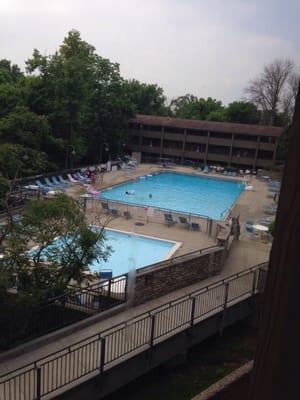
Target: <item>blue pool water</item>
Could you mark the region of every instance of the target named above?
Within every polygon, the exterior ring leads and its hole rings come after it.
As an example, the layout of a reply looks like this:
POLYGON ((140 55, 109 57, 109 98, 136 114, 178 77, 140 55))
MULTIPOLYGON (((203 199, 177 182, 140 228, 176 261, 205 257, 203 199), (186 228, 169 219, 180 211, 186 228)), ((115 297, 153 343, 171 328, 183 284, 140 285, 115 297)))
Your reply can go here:
POLYGON ((134 204, 149 206, 199 215, 207 216, 213 219, 223 219, 228 210, 242 191, 244 187, 243 183, 237 180, 229 180, 171 172, 164 172, 154 175, 141 178, 119 185, 115 186, 110 189, 101 192, 100 197, 109 200, 114 200, 134 204), (126 194, 126 190, 128 192, 134 191, 133 194, 126 194))
MULTIPOLYGON (((166 258, 168 254, 176 244, 176 243, 164 240, 157 239, 125 232, 121 232, 108 229, 105 229, 105 235, 106 239, 105 246, 107 245, 111 246, 113 250, 107 262, 101 261, 102 262, 95 261, 90 266, 90 270, 94 272, 110 269, 113 271, 113 276, 121 275, 127 272, 131 269, 139 268, 156 263, 166 258)), ((64 243, 58 238, 55 242, 55 245, 64 243)), ((32 254, 35 250, 31 250, 32 254)))

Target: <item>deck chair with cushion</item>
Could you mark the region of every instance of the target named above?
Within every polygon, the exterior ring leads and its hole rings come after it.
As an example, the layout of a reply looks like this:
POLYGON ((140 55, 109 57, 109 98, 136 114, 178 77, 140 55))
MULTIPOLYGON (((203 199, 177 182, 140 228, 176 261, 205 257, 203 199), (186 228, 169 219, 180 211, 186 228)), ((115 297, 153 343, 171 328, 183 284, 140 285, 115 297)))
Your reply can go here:
POLYGON ((124 211, 123 214, 126 219, 130 219, 132 217, 130 212, 128 211, 124 211))
POLYGON ((183 225, 188 229, 190 228, 190 224, 187 219, 186 217, 179 216, 179 220, 182 225, 183 225))
POLYGON ((117 216, 119 215, 118 209, 116 208, 111 208, 110 211, 111 215, 116 217, 117 216))
POLYGON ((164 214, 165 223, 166 221, 168 225, 169 228, 172 225, 176 224, 177 221, 174 220, 171 214, 164 214))
POLYGON ((198 223, 192 222, 191 223, 191 229, 194 231, 200 231, 200 225, 198 223))
POLYGON ((102 210, 106 212, 108 215, 111 211, 109 207, 108 204, 109 203, 102 202, 101 201, 102 210))

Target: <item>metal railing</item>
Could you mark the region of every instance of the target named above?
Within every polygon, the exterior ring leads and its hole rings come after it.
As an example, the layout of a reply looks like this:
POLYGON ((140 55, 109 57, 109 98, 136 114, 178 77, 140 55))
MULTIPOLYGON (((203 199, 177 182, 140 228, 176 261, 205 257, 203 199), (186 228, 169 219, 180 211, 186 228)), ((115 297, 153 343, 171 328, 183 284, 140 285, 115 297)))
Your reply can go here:
POLYGON ((138 267, 137 274, 145 272, 149 269, 168 266, 178 262, 188 260, 197 256, 201 256, 202 255, 208 251, 213 251, 213 250, 217 251, 224 250, 224 247, 217 245, 213 245, 205 248, 200 249, 189 252, 184 254, 169 258, 169 259, 161 261, 158 262, 150 265, 139 268, 138 267))
MULTIPOLYGON (((90 209, 89 203, 91 207, 91 211, 94 211, 94 204, 99 204, 105 213, 107 208, 103 209, 102 203, 107 204, 108 208, 116 206, 124 207, 124 211, 128 211, 128 207, 134 207, 145 212, 144 221, 148 223, 150 219, 152 223, 153 222, 159 222, 165 225, 166 221, 162 218, 161 220, 153 219, 153 216, 149 218, 147 211, 147 205, 138 204, 138 203, 125 202, 117 200, 102 198, 97 198, 92 196, 90 197, 86 197, 82 200, 85 202, 85 210, 90 209)), ((166 213, 171 214, 177 216, 185 216, 187 219, 189 225, 193 218, 200 220, 200 230, 213 237, 215 236, 216 228, 218 221, 211 218, 203 215, 190 213, 183 211, 154 206, 150 206, 157 212, 166 213)), ((139 215, 138 220, 142 217, 139 215)))
POLYGON ((16 344, 20 344, 72 324, 97 313, 105 311, 122 303, 125 303, 127 298, 127 274, 116 277, 84 287, 69 286, 68 290, 64 293, 58 296, 50 298, 35 307, 20 309, 15 312, 13 308, 11 311, 0 307, 0 348, 7 349, 16 344))
POLYGON ((187 329, 217 312, 223 312, 224 317, 227 308, 237 302, 253 296, 261 289, 260 271, 268 265, 264 263, 210 285, 128 320, 45 357, 0 377, 0 400, 31 400, 40 399, 59 390, 68 390, 68 385, 80 384, 85 380, 97 376, 101 376, 105 369, 113 363, 119 362, 142 351, 150 349, 157 343, 182 330, 187 329))

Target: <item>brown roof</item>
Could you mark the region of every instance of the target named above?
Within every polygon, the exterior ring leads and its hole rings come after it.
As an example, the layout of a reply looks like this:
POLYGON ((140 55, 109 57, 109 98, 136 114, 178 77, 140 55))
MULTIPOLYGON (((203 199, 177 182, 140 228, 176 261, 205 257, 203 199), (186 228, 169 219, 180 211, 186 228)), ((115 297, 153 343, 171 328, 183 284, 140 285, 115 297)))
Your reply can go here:
POLYGON ((255 125, 235 123, 217 122, 211 121, 197 120, 174 118, 159 116, 145 115, 139 114, 131 120, 131 122, 148 125, 155 125, 167 127, 192 129, 217 132, 230 133, 254 135, 268 136, 272 136, 279 137, 283 131, 282 127, 265 126, 261 125, 255 125))

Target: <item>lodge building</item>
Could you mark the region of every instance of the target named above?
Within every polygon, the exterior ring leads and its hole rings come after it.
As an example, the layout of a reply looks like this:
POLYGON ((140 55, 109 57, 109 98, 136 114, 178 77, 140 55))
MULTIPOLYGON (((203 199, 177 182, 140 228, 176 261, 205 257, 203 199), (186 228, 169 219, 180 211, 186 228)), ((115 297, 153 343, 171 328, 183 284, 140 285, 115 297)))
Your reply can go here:
POLYGON ((214 164, 226 166, 253 168, 269 168, 274 166, 278 141, 284 128, 267 126, 195 120, 146 115, 138 115, 130 121, 127 150, 133 152, 140 152, 143 161, 152 161, 162 158, 168 158, 181 164, 187 161, 198 162, 209 165, 214 164))

